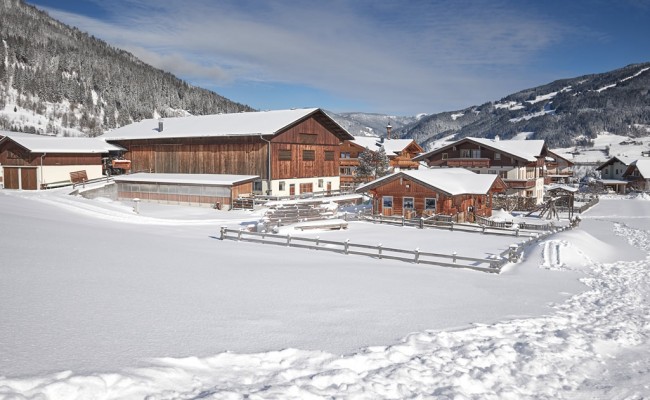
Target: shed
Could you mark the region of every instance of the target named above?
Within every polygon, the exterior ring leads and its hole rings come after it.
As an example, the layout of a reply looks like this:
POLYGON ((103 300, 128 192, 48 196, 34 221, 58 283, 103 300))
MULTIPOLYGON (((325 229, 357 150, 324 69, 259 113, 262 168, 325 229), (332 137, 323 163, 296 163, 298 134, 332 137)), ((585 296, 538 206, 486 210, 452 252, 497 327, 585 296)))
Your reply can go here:
POLYGON ((356 192, 365 192, 373 196, 373 213, 385 215, 401 215, 408 218, 438 214, 454 216, 455 220, 461 222, 473 220, 474 215, 489 217, 492 212, 492 193, 506 191, 506 185, 497 175, 483 174, 477 174, 462 168, 406 170, 397 172, 375 180, 359 187, 356 192))
POLYGON ((250 195, 253 191, 253 182, 260 177, 256 175, 195 174, 138 173, 134 174, 115 176, 114 181, 116 182, 118 199, 132 199, 136 198, 146 201, 175 204, 199 205, 213 207, 227 210, 232 208, 233 200, 239 196, 250 195))
POLYGON ((102 157, 107 154, 122 151, 119 147, 94 138, 70 138, 8 132, 1 132, 0 147, 0 167, 2 171, 4 187, 10 189, 36 190, 44 188, 72 183, 74 178, 82 176, 87 180, 102 178, 102 157))

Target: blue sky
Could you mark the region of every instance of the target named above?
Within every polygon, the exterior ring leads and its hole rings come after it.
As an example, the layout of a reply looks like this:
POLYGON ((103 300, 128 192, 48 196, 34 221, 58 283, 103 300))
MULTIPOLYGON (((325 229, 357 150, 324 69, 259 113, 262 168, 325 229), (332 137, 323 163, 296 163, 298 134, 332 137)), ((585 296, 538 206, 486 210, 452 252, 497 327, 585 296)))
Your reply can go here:
POLYGON ((406 0, 401 1, 345 0, 314 1, 200 0, 171 1, 153 0, 27 0, 52 16, 132 53, 147 63, 168 71, 187 81, 258 109, 280 109, 298 107, 321 107, 335 112, 358 111, 400 115, 452 111, 498 99, 511 93, 558 79, 608 71, 630 64, 650 61, 650 0, 534 1, 503 0, 467 1, 406 0))

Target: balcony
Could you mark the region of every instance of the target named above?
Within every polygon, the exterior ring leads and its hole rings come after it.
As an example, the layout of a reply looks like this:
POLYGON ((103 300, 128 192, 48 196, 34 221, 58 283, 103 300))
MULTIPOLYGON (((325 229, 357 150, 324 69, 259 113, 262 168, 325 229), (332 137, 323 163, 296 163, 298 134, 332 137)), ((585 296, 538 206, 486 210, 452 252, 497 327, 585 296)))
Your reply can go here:
POLYGON ((446 160, 446 165, 449 167, 476 168, 490 168, 490 159, 486 158, 455 158, 453 159, 442 160, 442 166, 446 160))
POLYGON ((505 182, 509 189, 527 189, 534 188, 536 185, 536 179, 504 179, 504 184, 505 182))
POLYGON ((359 165, 359 161, 358 158, 340 158, 340 166, 344 166, 342 167, 349 166, 357 166, 359 165))

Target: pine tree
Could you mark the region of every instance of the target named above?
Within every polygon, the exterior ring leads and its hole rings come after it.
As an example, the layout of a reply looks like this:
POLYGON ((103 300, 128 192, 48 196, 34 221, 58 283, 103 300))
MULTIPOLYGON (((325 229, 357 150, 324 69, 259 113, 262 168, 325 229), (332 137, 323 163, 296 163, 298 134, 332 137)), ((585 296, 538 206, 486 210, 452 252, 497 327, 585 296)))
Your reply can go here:
POLYGON ((372 151, 367 148, 359 155, 359 165, 355 172, 355 176, 359 182, 366 182, 387 175, 390 171, 390 163, 383 146, 376 151, 372 151))

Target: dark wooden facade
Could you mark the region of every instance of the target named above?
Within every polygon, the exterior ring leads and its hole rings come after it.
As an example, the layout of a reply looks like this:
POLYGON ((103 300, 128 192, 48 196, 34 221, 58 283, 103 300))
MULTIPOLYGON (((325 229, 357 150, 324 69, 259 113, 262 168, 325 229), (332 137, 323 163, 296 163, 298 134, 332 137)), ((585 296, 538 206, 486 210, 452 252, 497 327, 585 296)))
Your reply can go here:
POLYGON ((339 175, 338 164, 339 157, 338 150, 340 142, 350 136, 346 133, 335 132, 324 119, 330 119, 321 110, 273 135, 261 136, 253 135, 142 139, 127 140, 119 139, 107 139, 111 142, 125 148, 124 158, 131 160, 133 172, 211 174, 257 175, 266 180, 309 178, 324 176, 333 177, 339 175), (269 177, 269 141, 271 152, 270 161, 271 173, 269 177))
POLYGON ((453 216, 456 222, 473 222, 473 215, 488 217, 492 215, 492 198, 494 193, 505 191, 506 186, 498 177, 488 192, 484 194, 463 194, 453 195, 436 188, 404 176, 396 176, 367 191, 373 198, 373 213, 388 216, 403 216, 407 218, 412 218, 437 214, 453 216))
MULTIPOLYGON (((340 180, 342 189, 351 189, 361 183, 369 182, 373 178, 360 179, 355 176, 356 169, 359 165, 359 156, 366 148, 352 141, 346 140, 341 144, 340 149, 341 156, 339 163, 340 180)), ((391 168, 408 169, 418 169, 420 163, 412 159, 424 150, 414 141, 413 141, 398 154, 387 154, 391 168)))
POLYGON ((9 138, 0 144, 0 165, 5 166, 31 166, 35 167, 39 166, 76 165, 102 165, 102 154, 98 153, 79 154, 59 153, 53 153, 49 152, 41 159, 42 153, 34 153, 29 150, 24 148, 9 138))

